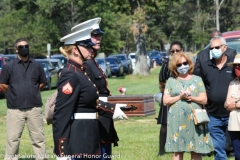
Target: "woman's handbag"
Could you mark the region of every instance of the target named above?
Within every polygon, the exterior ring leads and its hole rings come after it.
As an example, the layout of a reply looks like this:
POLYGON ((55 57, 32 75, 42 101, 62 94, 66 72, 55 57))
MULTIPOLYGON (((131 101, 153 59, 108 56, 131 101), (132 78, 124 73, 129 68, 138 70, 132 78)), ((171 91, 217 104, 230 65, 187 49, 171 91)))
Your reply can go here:
POLYGON ((193 116, 193 118, 195 125, 199 125, 208 123, 210 120, 205 109, 194 109, 190 103, 189 104, 189 105, 191 108, 193 116))

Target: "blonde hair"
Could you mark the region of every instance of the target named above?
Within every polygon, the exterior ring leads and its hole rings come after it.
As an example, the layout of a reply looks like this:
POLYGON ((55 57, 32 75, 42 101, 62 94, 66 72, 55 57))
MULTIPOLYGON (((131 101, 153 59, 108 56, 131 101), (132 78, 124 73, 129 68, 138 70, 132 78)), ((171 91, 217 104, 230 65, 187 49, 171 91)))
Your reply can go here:
POLYGON ((173 77, 175 78, 179 76, 179 73, 177 71, 177 66, 175 66, 179 63, 181 63, 181 59, 182 57, 185 58, 189 65, 189 68, 188 73, 191 74, 192 74, 194 69, 194 65, 192 61, 184 52, 179 52, 181 53, 176 54, 175 53, 169 62, 169 68, 173 77))
POLYGON ((69 46, 64 46, 59 48, 59 52, 60 50, 61 54, 65 55, 63 56, 67 58, 68 60, 69 58, 69 56, 72 52, 72 50, 74 46, 72 45, 67 45, 69 46))

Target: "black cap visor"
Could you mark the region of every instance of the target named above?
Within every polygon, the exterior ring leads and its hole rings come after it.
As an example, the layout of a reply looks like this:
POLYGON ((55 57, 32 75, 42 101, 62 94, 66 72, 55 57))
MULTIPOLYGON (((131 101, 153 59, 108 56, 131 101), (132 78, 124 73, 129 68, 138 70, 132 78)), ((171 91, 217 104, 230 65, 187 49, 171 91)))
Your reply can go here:
POLYGON ((78 41, 75 43, 78 45, 87 47, 88 46, 93 46, 97 45, 93 42, 92 41, 91 39, 86 39, 88 40, 78 41))
POLYGON ((103 35, 104 33, 101 29, 97 28, 99 29, 94 29, 91 33, 91 34, 96 35, 103 35))

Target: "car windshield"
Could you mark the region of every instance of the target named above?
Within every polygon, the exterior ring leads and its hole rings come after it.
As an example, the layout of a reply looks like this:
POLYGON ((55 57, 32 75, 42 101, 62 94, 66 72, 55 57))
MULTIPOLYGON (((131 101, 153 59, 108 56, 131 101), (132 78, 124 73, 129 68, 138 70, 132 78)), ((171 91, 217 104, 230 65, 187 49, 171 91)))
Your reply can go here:
POLYGON ((151 56, 160 56, 160 53, 158 52, 149 52, 148 55, 151 56))
POLYGON ((117 58, 120 60, 126 60, 125 56, 118 55, 117 58))
POLYGON ((163 53, 162 51, 161 56, 167 56, 167 55, 164 51, 163 53))
POLYGON ((102 59, 96 59, 96 60, 99 65, 103 65, 104 64, 104 60, 102 59))
POLYGON ((135 55, 130 55, 131 59, 135 59, 135 55))
POLYGON ((118 64, 118 62, 114 59, 107 59, 105 60, 111 64, 118 64))
POLYGON ((226 39, 227 46, 236 50, 239 55, 240 53, 240 38, 233 38, 235 39, 231 38, 233 39, 226 39))
POLYGON ((59 67, 58 64, 58 62, 52 62, 50 63, 54 66, 52 67, 59 67))
POLYGON ((54 57, 56 56, 52 56, 51 59, 60 59, 62 64, 66 64, 67 63, 67 59, 65 57, 61 56, 57 57, 59 56, 54 57))

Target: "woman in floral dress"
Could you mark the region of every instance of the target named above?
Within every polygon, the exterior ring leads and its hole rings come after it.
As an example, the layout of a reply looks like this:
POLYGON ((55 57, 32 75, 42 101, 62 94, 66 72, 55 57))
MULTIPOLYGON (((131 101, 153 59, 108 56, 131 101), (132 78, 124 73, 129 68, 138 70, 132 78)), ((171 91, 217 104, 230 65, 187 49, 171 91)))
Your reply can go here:
POLYGON ((207 98, 205 88, 201 78, 192 74, 193 72, 193 64, 191 60, 183 53, 178 53, 180 54, 175 54, 169 63, 169 68, 171 71, 172 77, 168 79, 165 89, 164 94, 163 101, 165 106, 170 106, 168 115, 167 128, 167 139, 165 148, 167 152, 174 152, 173 157, 174 160, 183 160, 183 152, 191 152, 191 159, 197 160, 201 160, 201 153, 210 153, 213 149, 213 144, 208 130, 207 125, 201 125, 197 126, 194 124, 192 112, 190 106, 190 102, 193 108, 200 108, 207 102, 207 98))

